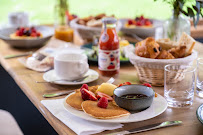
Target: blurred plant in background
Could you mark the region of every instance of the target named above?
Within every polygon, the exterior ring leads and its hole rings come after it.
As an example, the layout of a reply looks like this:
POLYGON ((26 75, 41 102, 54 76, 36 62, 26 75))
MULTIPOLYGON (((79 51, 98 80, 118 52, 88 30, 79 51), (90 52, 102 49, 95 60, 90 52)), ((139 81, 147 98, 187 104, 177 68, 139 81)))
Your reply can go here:
POLYGON ((55 25, 65 25, 67 22, 66 15, 66 11, 68 11, 68 0, 55 0, 56 2, 55 6, 54 7, 55 21, 55 25))
MULTIPOLYGON (((188 18, 184 17, 183 14, 188 17, 189 17, 193 18, 193 22, 194 26, 196 26, 199 20, 200 15, 203 16, 203 3, 202 1, 188 0, 160 0, 162 1, 169 4, 172 8, 173 10, 173 14, 171 18, 164 23, 164 36, 165 38, 169 38, 172 40, 177 41, 182 34, 182 32, 187 32, 185 33, 190 34, 190 20, 189 22, 188 18)), ((157 1, 159 0, 155 0, 153 1, 157 1)))

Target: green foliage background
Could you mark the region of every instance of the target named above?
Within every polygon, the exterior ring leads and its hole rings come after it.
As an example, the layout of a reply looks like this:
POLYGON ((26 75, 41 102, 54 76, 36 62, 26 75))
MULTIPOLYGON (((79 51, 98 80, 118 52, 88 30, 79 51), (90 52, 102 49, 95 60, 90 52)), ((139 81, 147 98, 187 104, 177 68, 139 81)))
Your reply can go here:
MULTIPOLYGON (((90 15, 95 15, 99 13, 105 13, 109 15, 113 14, 117 17, 123 18, 127 17, 131 17, 133 18, 137 16, 143 15, 147 17, 161 19, 165 19, 169 18, 172 14, 172 10, 170 6, 168 4, 161 1, 154 2, 154 0, 69 0, 69 8, 70 12, 75 14, 79 16, 80 17, 84 17, 90 15)), ((54 5, 56 0, 0 0, 0 23, 6 23, 7 21, 7 16, 9 12, 18 11, 26 11, 29 13, 31 22, 35 23, 36 24, 50 24, 54 22, 54 5)))

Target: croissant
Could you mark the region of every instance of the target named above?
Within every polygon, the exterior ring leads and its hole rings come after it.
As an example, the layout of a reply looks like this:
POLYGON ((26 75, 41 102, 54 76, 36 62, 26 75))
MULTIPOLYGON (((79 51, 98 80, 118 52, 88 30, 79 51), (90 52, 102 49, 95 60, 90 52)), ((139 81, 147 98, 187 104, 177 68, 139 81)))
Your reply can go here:
POLYGON ((161 49, 158 43, 156 43, 155 39, 151 37, 149 37, 142 41, 137 43, 136 45, 135 54, 141 57, 150 58, 156 58, 159 54, 161 49))

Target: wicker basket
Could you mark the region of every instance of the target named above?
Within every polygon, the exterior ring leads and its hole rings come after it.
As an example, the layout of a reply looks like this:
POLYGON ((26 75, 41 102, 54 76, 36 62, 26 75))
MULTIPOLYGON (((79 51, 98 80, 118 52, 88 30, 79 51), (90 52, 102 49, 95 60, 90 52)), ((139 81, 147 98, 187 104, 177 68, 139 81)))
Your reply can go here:
MULTIPOLYGON (((70 27, 77 31, 78 31, 78 32, 83 39, 92 40, 93 36, 98 35, 102 34, 101 33, 102 28, 96 27, 90 27, 78 24, 78 22, 77 24, 78 18, 75 19, 70 22, 70 27)), ((119 31, 121 27, 121 25, 122 25, 120 21, 118 21, 116 30, 119 31)))
MULTIPOLYGON (((164 84, 164 69, 165 65, 171 64, 186 65, 192 65, 194 60, 197 58, 197 52, 195 51, 193 51, 191 55, 183 58, 175 59, 153 59, 141 57, 137 56, 134 52, 135 52, 135 47, 130 45, 126 47, 125 46, 124 51, 126 55, 130 60, 130 61, 135 67, 137 71, 139 78, 140 81, 143 82, 152 84, 154 86, 163 86, 164 84)), ((185 77, 181 74, 174 74, 171 81, 176 82, 180 81, 185 77)))

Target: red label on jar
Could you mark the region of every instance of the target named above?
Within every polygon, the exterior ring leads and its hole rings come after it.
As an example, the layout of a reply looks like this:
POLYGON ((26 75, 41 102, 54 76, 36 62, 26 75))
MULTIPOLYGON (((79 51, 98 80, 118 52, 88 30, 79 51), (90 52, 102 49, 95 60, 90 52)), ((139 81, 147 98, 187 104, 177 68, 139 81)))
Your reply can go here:
POLYGON ((120 60, 119 53, 119 49, 115 50, 103 50, 99 49, 98 56, 98 61, 99 69, 103 71, 112 71, 116 70, 120 68, 120 60))

